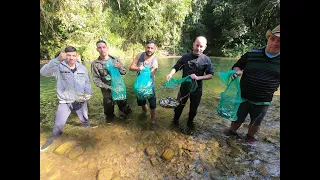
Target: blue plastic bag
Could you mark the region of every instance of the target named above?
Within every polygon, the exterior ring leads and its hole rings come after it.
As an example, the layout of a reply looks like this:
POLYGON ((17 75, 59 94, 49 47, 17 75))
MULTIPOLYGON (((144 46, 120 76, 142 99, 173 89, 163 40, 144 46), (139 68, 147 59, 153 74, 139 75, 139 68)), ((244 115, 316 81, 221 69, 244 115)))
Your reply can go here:
POLYGON ((111 59, 113 60, 107 60, 105 64, 106 68, 108 71, 111 77, 111 94, 112 98, 114 101, 119 100, 123 100, 127 99, 126 94, 126 87, 124 83, 120 73, 117 67, 114 66, 115 60, 111 59))
POLYGON ((232 79, 231 76, 236 73, 236 70, 229 70, 231 71, 222 72, 218 72, 218 74, 223 83, 227 86, 225 90, 226 91, 221 92, 220 95, 220 101, 217 110, 218 115, 219 115, 227 120, 234 121, 238 120, 237 119, 237 112, 239 107, 242 102, 240 86, 239 78, 237 76, 232 79))
POLYGON ((144 69, 139 72, 139 74, 136 79, 134 83, 133 90, 135 93, 138 99, 141 100, 148 99, 153 96, 153 89, 151 75, 151 71, 150 67, 146 66, 144 66, 144 69))

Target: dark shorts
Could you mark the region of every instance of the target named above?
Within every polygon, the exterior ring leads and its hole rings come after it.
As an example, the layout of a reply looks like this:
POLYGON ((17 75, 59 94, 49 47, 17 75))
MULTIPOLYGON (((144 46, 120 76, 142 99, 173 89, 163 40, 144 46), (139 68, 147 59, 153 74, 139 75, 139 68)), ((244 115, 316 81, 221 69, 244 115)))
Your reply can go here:
POLYGON ((266 114, 269 107, 269 105, 256 105, 251 103, 247 101, 244 102, 240 104, 237 114, 238 118, 238 120, 234 122, 237 123, 243 123, 248 114, 250 115, 250 118, 251 120, 249 125, 260 126, 263 119, 266 114))
POLYGON ((137 98, 137 102, 138 106, 142 106, 146 104, 147 103, 146 101, 148 100, 150 109, 155 109, 156 107, 156 97, 154 89, 153 90, 153 95, 152 97, 146 100, 138 100, 137 98))

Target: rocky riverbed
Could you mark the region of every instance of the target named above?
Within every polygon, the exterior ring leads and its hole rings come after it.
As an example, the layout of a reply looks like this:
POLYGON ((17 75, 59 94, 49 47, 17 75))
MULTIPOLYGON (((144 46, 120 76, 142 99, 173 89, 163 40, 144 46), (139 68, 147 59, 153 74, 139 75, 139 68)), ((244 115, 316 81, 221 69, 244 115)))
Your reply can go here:
MULTIPOLYGON (((150 114, 142 115, 138 106, 129 117, 124 117, 117 111, 117 117, 112 124, 106 124, 103 119, 103 114, 98 114, 91 117, 90 121, 100 126, 96 128, 84 128, 80 126, 77 116, 71 116, 66 125, 63 134, 45 151, 40 153, 40 179, 46 180, 51 179, 71 180, 78 179, 93 180, 97 179, 102 180, 116 179, 127 180, 167 180, 179 179, 184 180, 231 179, 280 179, 280 95, 275 95, 273 101, 257 135, 258 140, 253 146, 246 143, 245 139, 225 136, 223 132, 229 127, 230 122, 218 116, 216 110, 218 98, 205 98, 201 101, 195 121, 197 130, 191 135, 185 134, 172 126, 173 109, 157 106, 157 116, 158 124, 155 131, 149 130, 150 114)), ((181 128, 185 127, 189 104, 187 104, 182 115, 180 124, 181 128)), ((238 131, 243 138, 246 134, 249 122, 249 118, 238 131)), ((44 143, 50 132, 40 131, 40 146, 44 143)))

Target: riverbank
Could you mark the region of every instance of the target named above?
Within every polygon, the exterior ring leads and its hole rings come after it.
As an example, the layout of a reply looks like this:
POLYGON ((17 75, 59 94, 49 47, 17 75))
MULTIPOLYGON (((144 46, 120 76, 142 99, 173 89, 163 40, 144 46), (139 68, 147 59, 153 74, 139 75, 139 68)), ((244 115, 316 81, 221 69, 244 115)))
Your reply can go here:
MULTIPOLYGON (((172 127, 171 120, 173 109, 158 107, 158 126, 156 131, 149 131, 149 113, 146 115, 140 114, 140 109, 136 107, 130 117, 125 118, 116 110, 117 117, 111 125, 107 125, 102 119, 103 115, 91 117, 91 121, 100 126, 94 129, 86 129, 78 126, 78 120, 75 115, 67 123, 64 134, 46 151, 40 153, 40 179, 62 179, 66 180, 77 179, 93 180, 98 179, 120 179, 124 180, 141 179, 155 180, 172 179, 195 179, 199 180, 216 179, 280 179, 280 95, 275 95, 273 101, 257 135, 258 140, 255 146, 250 146, 242 139, 225 136, 223 132, 229 127, 230 122, 218 116, 214 109, 218 106, 219 99, 215 97, 204 98, 199 106, 198 113, 195 119, 197 129, 193 135, 187 135, 172 127)), ((239 130, 240 137, 244 137, 248 128, 249 118, 239 130)), ((49 134, 41 131, 40 136, 40 144, 44 143, 49 134)), ((187 115, 185 112, 181 118, 180 127, 185 127, 187 115)))

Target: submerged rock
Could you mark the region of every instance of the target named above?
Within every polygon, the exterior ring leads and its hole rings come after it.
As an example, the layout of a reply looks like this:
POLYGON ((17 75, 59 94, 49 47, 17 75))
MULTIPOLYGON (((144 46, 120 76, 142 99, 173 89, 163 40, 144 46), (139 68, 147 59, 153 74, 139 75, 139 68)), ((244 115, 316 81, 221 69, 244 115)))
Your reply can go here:
POLYGON ((98 171, 97 180, 111 180, 113 177, 114 171, 113 173, 112 169, 108 168, 103 168, 105 169, 102 169, 98 171))
POLYGON ((174 154, 174 151, 170 149, 167 149, 163 152, 162 157, 167 160, 171 160, 174 154))
POLYGON ((77 146, 77 147, 73 149, 68 153, 68 157, 71 159, 73 159, 79 156, 84 153, 84 149, 80 146, 77 146))
POLYGON ((54 151, 54 153, 59 154, 60 154, 60 155, 65 153, 67 150, 71 149, 77 145, 77 141, 69 141, 67 142, 66 142, 57 147, 54 151))
POLYGON ((155 156, 156 152, 154 148, 155 147, 150 146, 146 148, 145 151, 148 156, 155 156))

